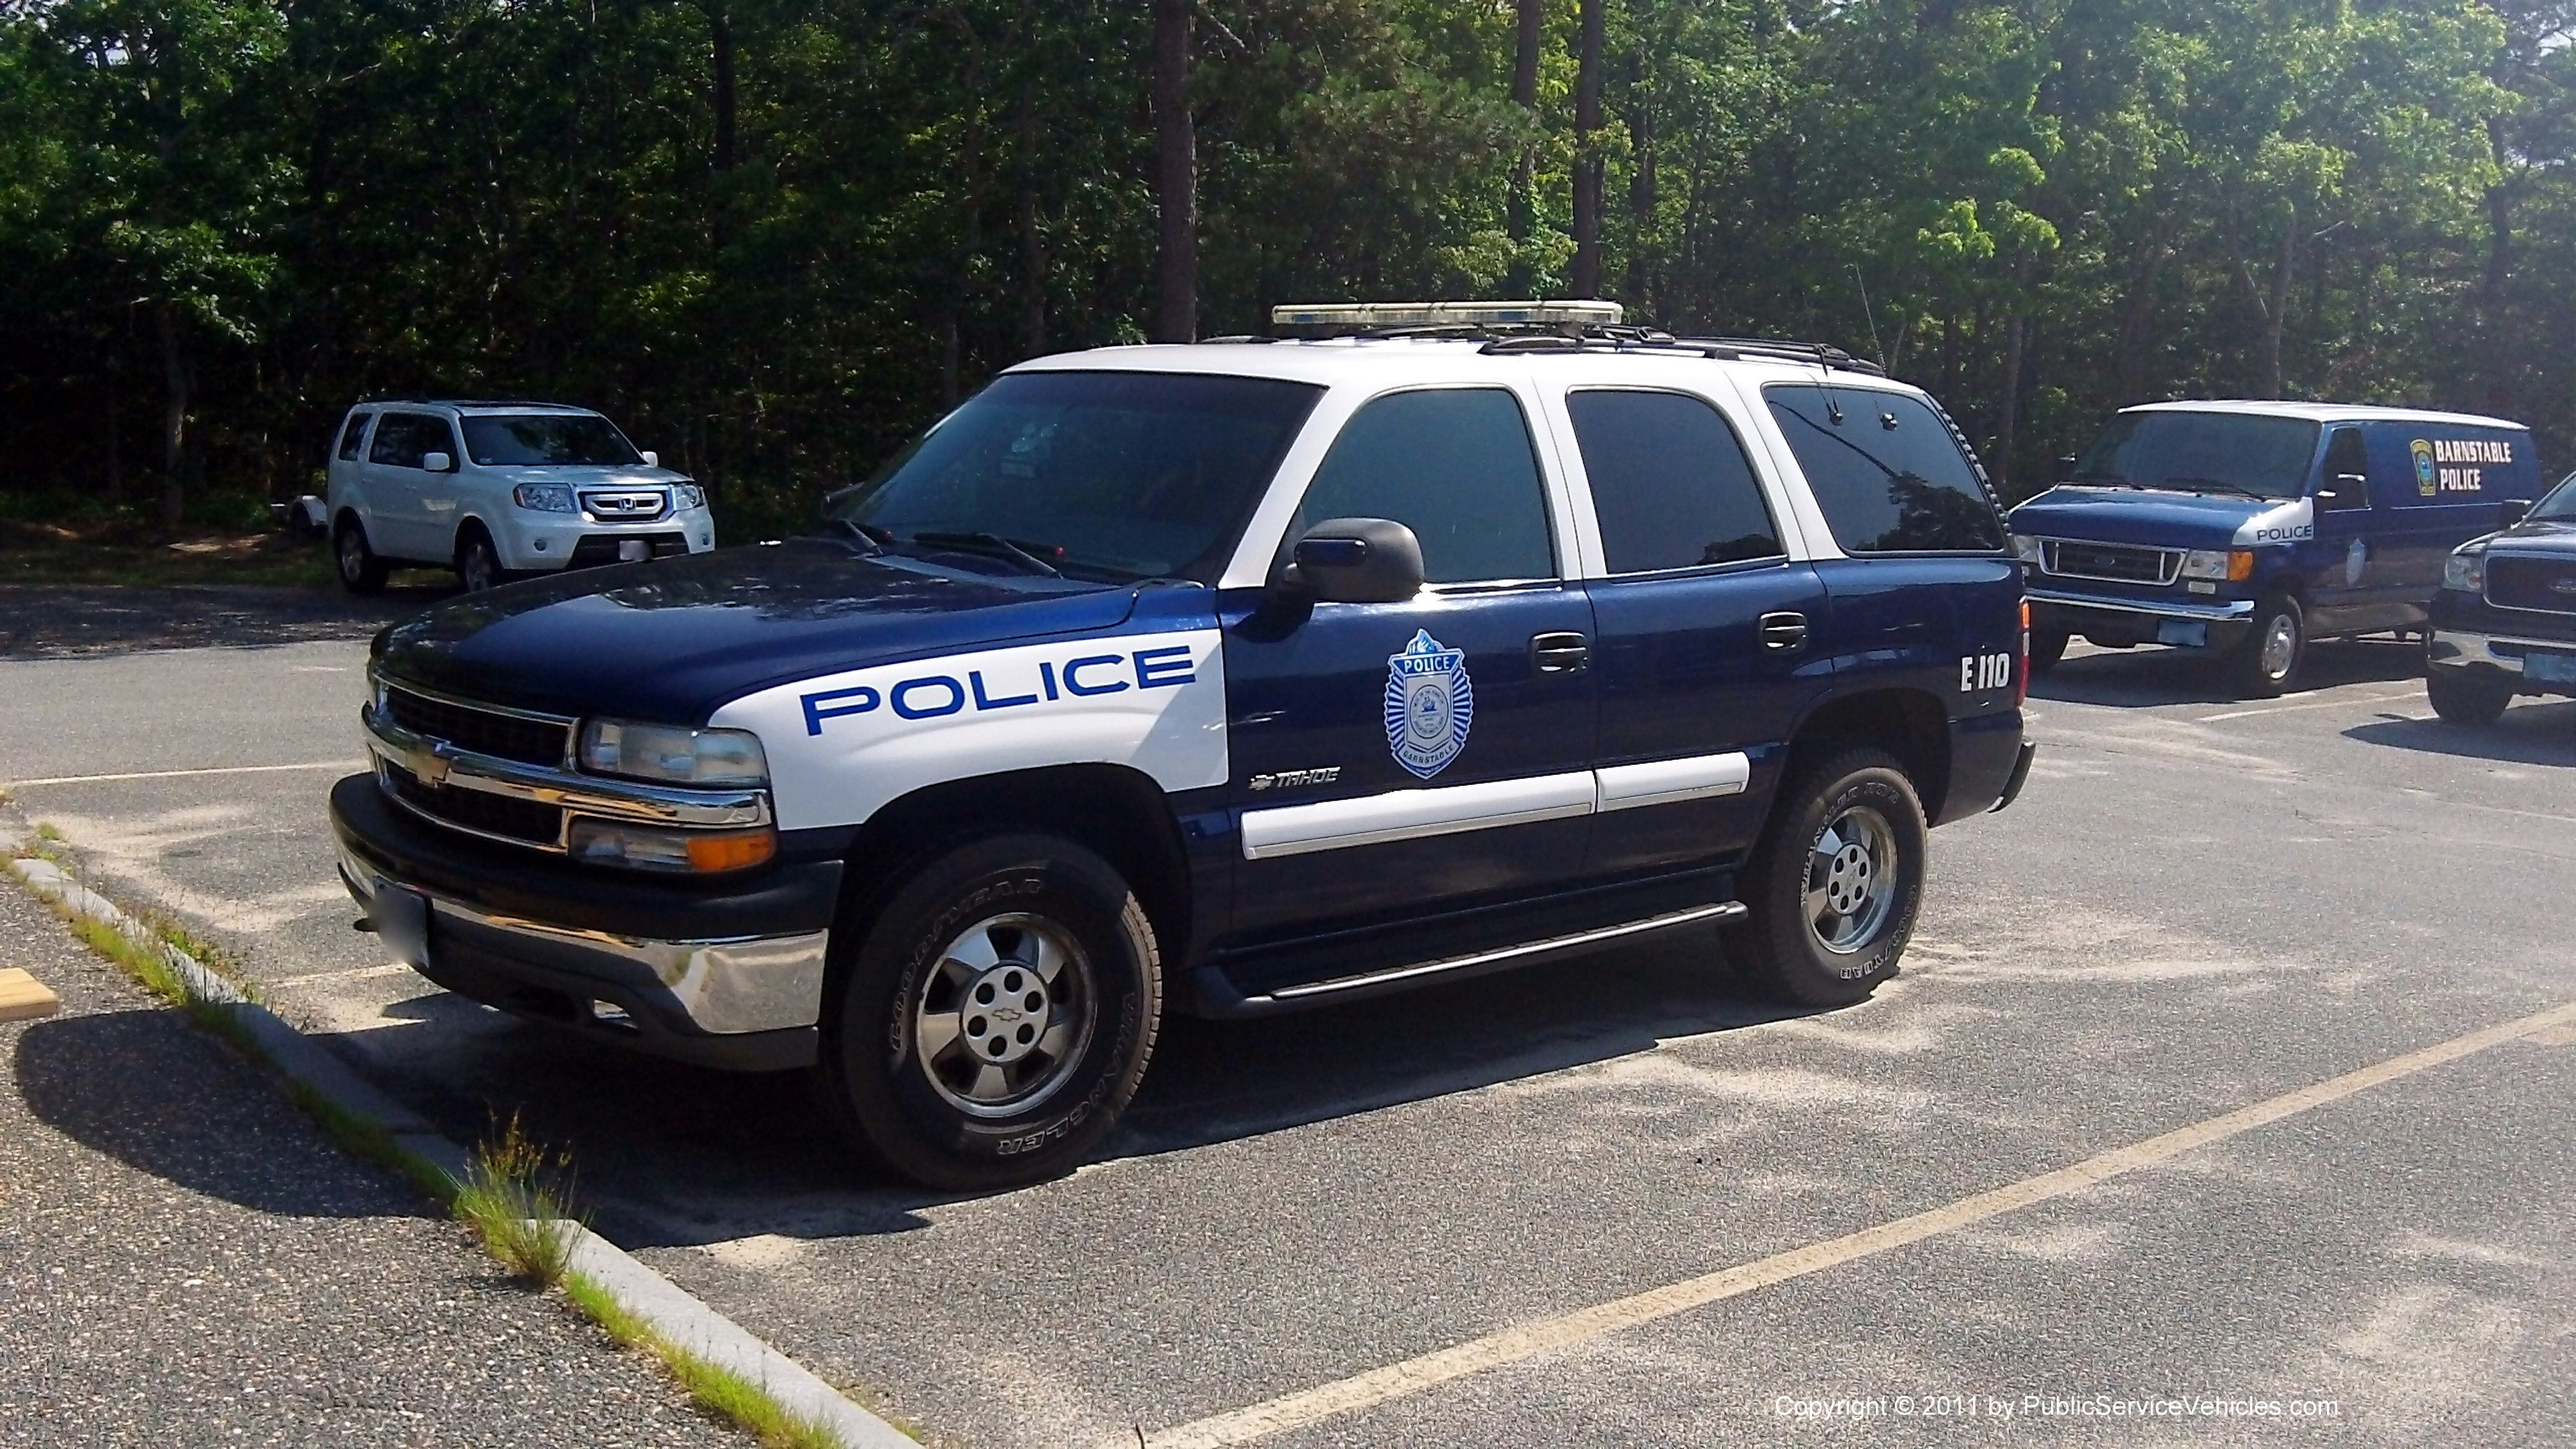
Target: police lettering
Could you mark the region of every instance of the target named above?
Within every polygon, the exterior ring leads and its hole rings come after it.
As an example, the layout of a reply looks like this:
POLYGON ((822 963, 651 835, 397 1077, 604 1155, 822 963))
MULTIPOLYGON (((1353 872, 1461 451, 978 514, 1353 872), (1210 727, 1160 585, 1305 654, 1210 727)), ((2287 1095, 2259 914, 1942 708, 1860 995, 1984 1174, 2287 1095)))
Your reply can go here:
POLYGON ((1038 661, 1033 679, 1003 682, 980 670, 967 670, 963 679, 947 673, 926 673, 904 679, 883 689, 865 685, 801 695, 800 699, 808 736, 819 736, 828 720, 872 713, 884 707, 903 720, 938 718, 967 712, 982 713, 1059 701, 1065 696, 1084 697, 1174 687, 1197 681, 1190 647, 1174 645, 1123 653, 1085 655, 1062 662, 1038 661))
POLYGON ((2438 463, 2510 464, 2513 460, 2513 448, 2511 441, 2496 439, 2448 439, 2432 441, 2433 459, 2438 463))

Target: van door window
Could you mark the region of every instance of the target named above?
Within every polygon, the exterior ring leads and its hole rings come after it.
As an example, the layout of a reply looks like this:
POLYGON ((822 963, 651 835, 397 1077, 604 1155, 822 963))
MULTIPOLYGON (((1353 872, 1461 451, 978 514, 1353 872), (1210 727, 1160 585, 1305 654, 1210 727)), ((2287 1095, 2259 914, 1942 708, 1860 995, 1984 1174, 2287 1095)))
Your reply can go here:
POLYGON ((2342 427, 2334 430, 2330 436, 2318 495, 2320 507, 2330 511, 2366 509, 2371 505, 2363 431, 2356 427, 2342 427), (2351 477, 2363 479, 2358 483, 2350 482, 2351 477))

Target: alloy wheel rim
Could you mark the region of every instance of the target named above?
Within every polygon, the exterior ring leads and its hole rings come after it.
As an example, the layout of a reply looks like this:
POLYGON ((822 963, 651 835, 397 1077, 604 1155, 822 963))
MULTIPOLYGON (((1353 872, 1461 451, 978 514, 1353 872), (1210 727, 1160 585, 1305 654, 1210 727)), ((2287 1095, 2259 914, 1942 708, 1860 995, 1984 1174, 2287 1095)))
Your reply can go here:
POLYGON ((1811 846, 1802 911, 1812 937, 1824 949, 1840 956, 1861 952, 1876 943, 1893 914, 1901 866, 1896 835, 1883 814, 1870 806, 1852 806, 1842 811, 1818 833, 1811 846))
POLYGON ((1023 912, 989 917, 962 931, 944 948, 923 981, 914 1004, 914 1057, 929 1086, 949 1106, 972 1117, 997 1118, 1032 1110, 1064 1087, 1089 1046, 1097 1015, 1097 994, 1090 962, 1073 935, 1056 922, 1023 912))
POLYGON ((492 560, 488 550, 478 546, 470 546, 466 552, 463 582, 469 592, 487 591, 494 583, 492 560))
POLYGON ((361 543, 355 531, 344 531, 340 537, 338 553, 341 568, 344 578, 354 580, 363 572, 364 562, 361 543))

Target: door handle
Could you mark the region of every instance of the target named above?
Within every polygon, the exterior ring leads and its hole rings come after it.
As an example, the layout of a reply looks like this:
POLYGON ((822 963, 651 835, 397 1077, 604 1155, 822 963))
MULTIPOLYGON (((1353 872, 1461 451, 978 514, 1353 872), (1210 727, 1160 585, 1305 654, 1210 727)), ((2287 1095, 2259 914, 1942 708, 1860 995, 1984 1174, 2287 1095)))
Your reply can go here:
POLYGON ((1808 621, 1802 613, 1791 611, 1764 613, 1758 620, 1757 628, 1763 649, 1778 652, 1792 652, 1803 648, 1807 638, 1808 621))
POLYGON ((1566 631, 1542 633, 1532 636, 1529 646, 1530 659, 1536 672, 1543 674, 1559 674, 1579 672, 1588 667, 1589 641, 1583 633, 1566 631))

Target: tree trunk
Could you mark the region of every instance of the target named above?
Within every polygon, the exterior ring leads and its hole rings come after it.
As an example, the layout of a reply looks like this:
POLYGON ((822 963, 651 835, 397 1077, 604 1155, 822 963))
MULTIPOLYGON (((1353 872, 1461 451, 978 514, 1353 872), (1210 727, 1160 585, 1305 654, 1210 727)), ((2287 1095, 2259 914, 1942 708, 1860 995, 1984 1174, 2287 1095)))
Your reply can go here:
POLYGON ((1153 0, 1154 44, 1151 90, 1157 142, 1157 186, 1160 216, 1156 276, 1156 299, 1149 337, 1156 342, 1187 342, 1195 339, 1198 269, 1196 223, 1196 164, 1194 126, 1187 99, 1194 11, 1192 0, 1153 0))
POLYGON ((110 373, 105 400, 105 501, 112 510, 124 502, 119 391, 115 377, 110 373))
POLYGON ((165 299, 155 307, 156 328, 164 375, 165 391, 162 434, 163 460, 158 519, 163 532, 175 532, 182 522, 184 506, 185 427, 189 403, 190 379, 181 341, 176 304, 165 299))
MULTIPOLYGON (((1538 72, 1544 38, 1545 0, 1517 0, 1517 39, 1511 96, 1513 103, 1535 122, 1538 72)), ((1536 145, 1534 141, 1524 144, 1517 159, 1507 207, 1507 232, 1514 244, 1526 243, 1535 225, 1535 173, 1536 145)), ((1526 262, 1516 247, 1506 289, 1516 296, 1528 296, 1533 288, 1526 262)))
POLYGON ((2502 118, 2490 116, 2486 122, 2492 155, 2501 179, 2486 192, 2489 234, 2488 254, 2479 289, 2478 309, 2483 358, 2485 407, 2496 415, 2511 415, 2512 344, 2506 318, 2506 290, 2514 261, 2515 243, 2512 188, 2516 185, 2511 167, 2511 151, 2502 118))
POLYGON ((1642 322, 1650 315, 1650 242, 1658 200, 1656 165, 1651 113, 1646 94, 1647 59, 1641 51, 1636 58, 1636 82, 1631 91, 1629 127, 1633 160, 1628 200, 1631 218, 1625 298, 1631 321, 1642 322))
POLYGON ((2262 362, 2267 398, 2281 398, 2284 394, 2284 367, 2283 356, 2287 306, 2293 281, 2299 221, 2294 209, 2282 230, 2266 315, 2262 362))
POLYGON ((2114 352, 2113 375, 2117 402, 2123 405, 2146 400, 2148 385, 2146 369, 2147 343, 2154 312, 2155 288, 2171 250, 2159 236, 2144 244, 2124 302, 2114 352))
POLYGON ((2026 317, 2017 309, 2006 318, 2006 347, 1997 426, 1997 445, 1991 469, 1997 489, 2007 501, 2014 497, 2011 487, 2017 439, 2018 410, 2028 326, 2026 317))
POLYGON ((1576 161, 1573 182, 1573 231, 1575 246, 1570 291, 1578 298, 1597 298, 1601 289, 1600 218, 1603 184, 1603 166, 1597 135, 1600 125, 1605 0, 1580 0, 1576 98, 1576 161))
POLYGON ((736 163, 737 111, 734 44, 728 16, 720 9, 708 10, 711 41, 711 102, 714 118, 709 236, 714 248, 720 252, 729 242, 730 193, 726 183, 736 163))
POLYGON ((1041 223, 1037 160, 1039 131, 1032 87, 1024 83, 1018 122, 1018 225, 1021 247, 1021 347, 1024 356, 1037 356, 1047 351, 1047 309, 1049 261, 1041 223))

